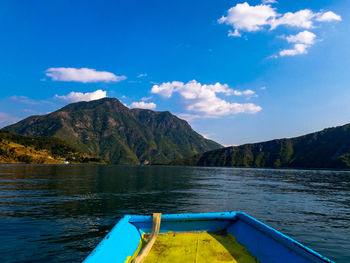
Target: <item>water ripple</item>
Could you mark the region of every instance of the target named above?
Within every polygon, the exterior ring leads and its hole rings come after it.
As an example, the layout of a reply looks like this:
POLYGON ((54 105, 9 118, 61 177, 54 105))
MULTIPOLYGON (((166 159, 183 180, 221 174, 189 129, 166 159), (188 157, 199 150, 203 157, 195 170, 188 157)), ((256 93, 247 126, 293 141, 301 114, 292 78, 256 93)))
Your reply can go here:
POLYGON ((164 213, 209 212, 242 210, 337 262, 350 262, 350 172, 343 171, 246 169, 218 168, 111 166, 0 165, 0 256, 3 262, 79 262, 89 253, 124 214, 147 214, 157 211, 164 213))

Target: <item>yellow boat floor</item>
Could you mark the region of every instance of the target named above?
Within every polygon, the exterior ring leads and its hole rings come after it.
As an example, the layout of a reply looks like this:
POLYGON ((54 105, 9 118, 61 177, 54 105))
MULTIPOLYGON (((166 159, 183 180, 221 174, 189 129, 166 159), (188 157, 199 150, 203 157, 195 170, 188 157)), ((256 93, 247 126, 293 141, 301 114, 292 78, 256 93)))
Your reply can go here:
MULTIPOLYGON (((199 263, 233 262, 238 263, 243 263, 260 262, 250 254, 245 247, 238 243, 233 235, 229 234, 204 232, 171 232, 159 234, 150 252, 143 263, 164 263, 171 262, 175 263, 179 262, 184 263, 188 262, 199 263)), ((128 258, 127 262, 131 262, 131 261, 145 244, 149 235, 144 235, 143 239, 138 250, 132 258, 128 258)))

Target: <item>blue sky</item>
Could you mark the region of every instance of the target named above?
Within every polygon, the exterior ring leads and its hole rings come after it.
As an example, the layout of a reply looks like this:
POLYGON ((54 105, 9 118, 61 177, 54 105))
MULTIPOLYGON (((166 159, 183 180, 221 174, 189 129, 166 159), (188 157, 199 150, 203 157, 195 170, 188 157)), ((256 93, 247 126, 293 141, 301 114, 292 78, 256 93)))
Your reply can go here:
POLYGON ((71 102, 100 98, 105 96, 118 98, 129 107, 142 107, 161 111, 168 110, 182 118, 187 119, 196 131, 224 145, 232 145, 300 135, 325 128, 350 122, 350 7, 345 0, 301 1, 212 1, 53 1, 27 1, 3 0, 0 4, 0 127, 29 116, 51 112, 71 102))

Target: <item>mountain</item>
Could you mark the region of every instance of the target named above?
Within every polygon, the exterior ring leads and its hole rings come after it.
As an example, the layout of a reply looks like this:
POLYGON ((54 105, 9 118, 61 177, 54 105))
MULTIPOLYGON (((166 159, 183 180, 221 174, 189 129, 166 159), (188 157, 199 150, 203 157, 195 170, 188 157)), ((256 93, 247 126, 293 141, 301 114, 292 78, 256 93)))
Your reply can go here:
POLYGON ((62 141, 61 139, 53 137, 42 137, 36 138, 13 133, 4 130, 0 130, 0 163, 24 163, 47 164, 60 164, 68 162, 71 163, 104 163, 104 160, 89 156, 85 153, 82 153, 73 147, 62 141))
POLYGON ((223 148, 199 154, 189 158, 176 160, 172 164, 179 165, 206 166, 223 166, 246 167, 266 167, 305 168, 350 168, 350 124, 332 128, 328 128, 321 131, 294 138, 272 140, 265 142, 223 148))
POLYGON ((114 98, 106 98, 87 102, 72 103, 55 112, 41 116, 32 116, 12 125, 5 127, 4 129, 21 134, 37 137, 42 136, 52 136, 57 137, 84 152, 104 158, 112 163, 125 164, 151 163, 155 164, 166 163, 179 158, 188 157, 194 154, 220 148, 218 143, 206 139, 194 131, 186 121, 182 120, 168 112, 158 112, 141 109, 130 109, 114 98))

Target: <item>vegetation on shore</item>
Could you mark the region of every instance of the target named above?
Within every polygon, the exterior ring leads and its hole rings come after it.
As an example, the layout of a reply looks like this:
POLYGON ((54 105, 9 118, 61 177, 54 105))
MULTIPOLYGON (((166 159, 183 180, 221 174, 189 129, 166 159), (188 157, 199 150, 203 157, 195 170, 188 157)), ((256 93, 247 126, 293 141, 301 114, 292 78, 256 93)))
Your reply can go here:
POLYGON ((58 138, 52 137, 41 137, 37 138, 17 134, 4 130, 0 130, 0 163, 10 163, 45 164, 83 163, 106 163, 100 158, 92 157, 85 153, 79 151, 58 138))
POLYGON ((72 103, 55 112, 41 116, 32 116, 17 123, 4 128, 12 132, 35 137, 52 136, 59 138, 81 151, 94 156, 99 156, 112 163, 123 164, 164 164, 179 158, 189 157, 195 154, 223 147, 219 144, 207 139, 195 132, 187 122, 166 111, 160 112, 142 109, 130 109, 114 98, 105 98, 98 100, 84 102, 72 103))
POLYGON ((329 168, 350 169, 350 124, 347 125, 325 129, 321 131, 298 137, 281 139, 258 143, 223 148, 195 155, 189 158, 180 159, 171 163, 175 165, 204 166, 250 167, 261 168, 329 168))
POLYGON ((63 163, 67 161, 71 163, 89 163, 93 162, 102 163, 106 160, 111 163, 124 164, 165 164, 199 166, 213 166, 271 168, 335 168, 346 169, 350 168, 350 124, 338 127, 330 128, 317 132, 294 138, 287 138, 258 143, 223 148, 215 142, 206 139, 194 131, 186 121, 182 120, 168 112, 159 112, 141 109, 129 109, 116 99, 106 98, 98 100, 70 104, 55 112, 41 116, 33 116, 0 130, 0 162, 15 163, 63 163))

